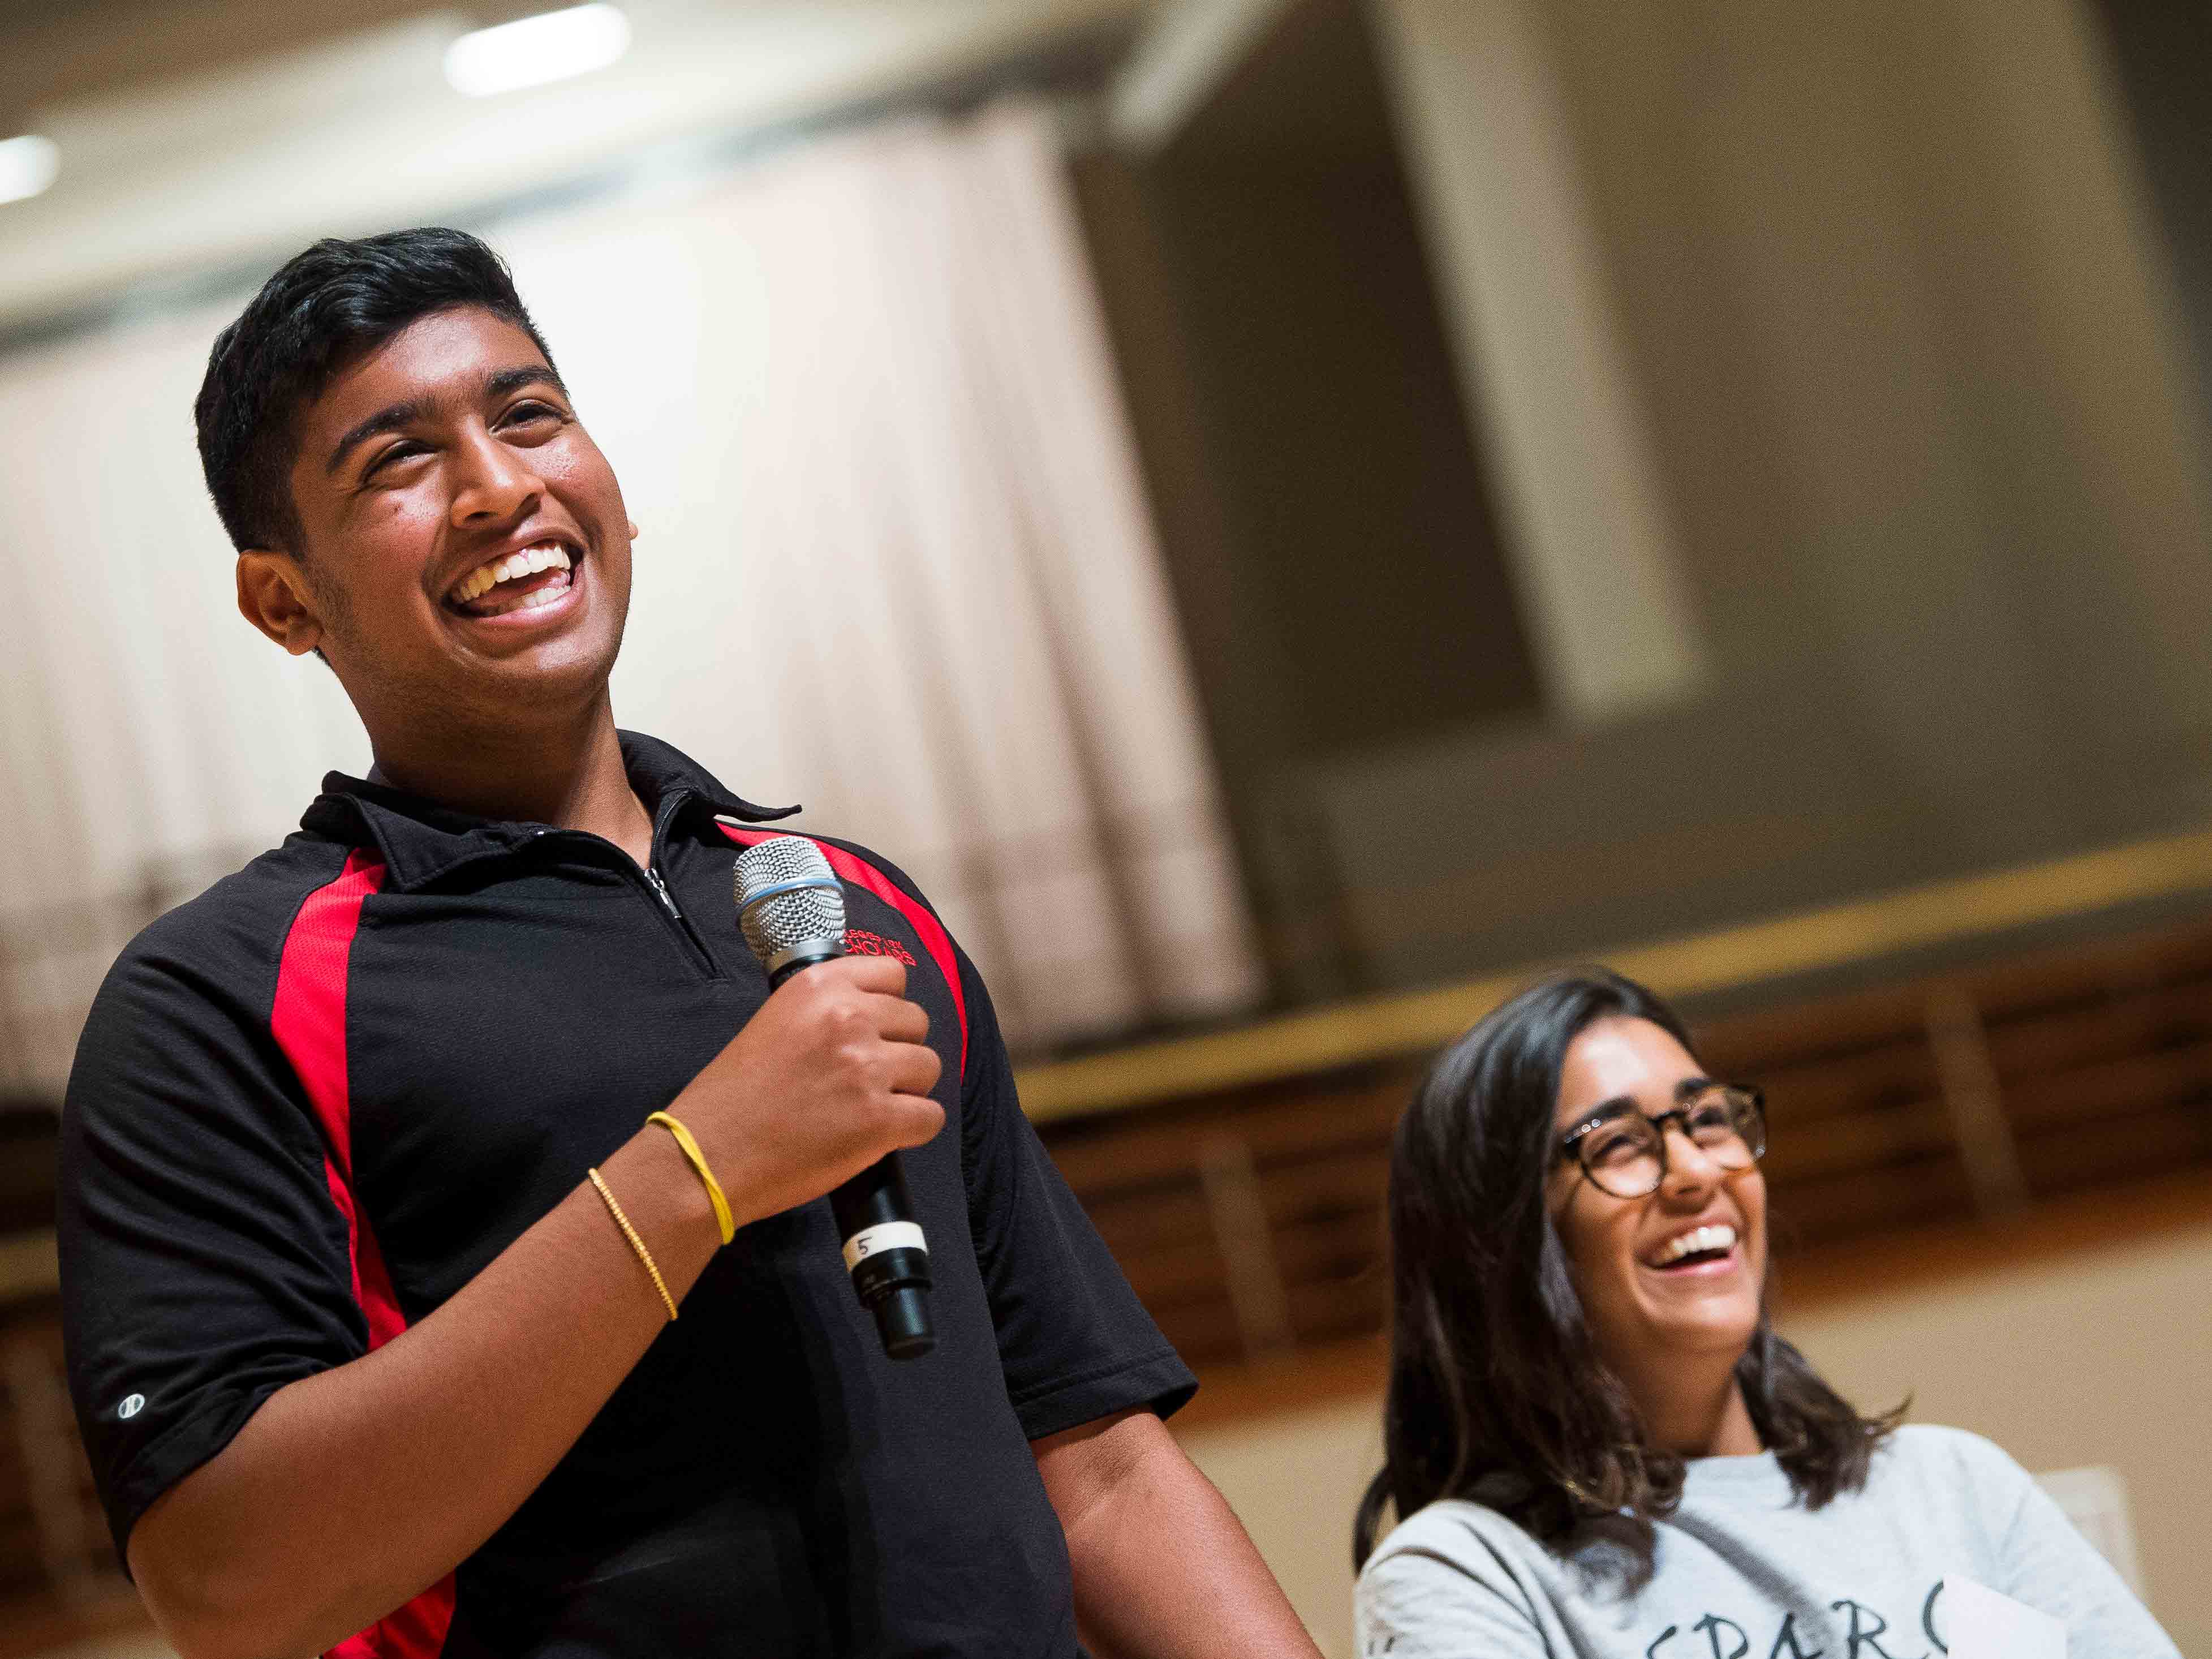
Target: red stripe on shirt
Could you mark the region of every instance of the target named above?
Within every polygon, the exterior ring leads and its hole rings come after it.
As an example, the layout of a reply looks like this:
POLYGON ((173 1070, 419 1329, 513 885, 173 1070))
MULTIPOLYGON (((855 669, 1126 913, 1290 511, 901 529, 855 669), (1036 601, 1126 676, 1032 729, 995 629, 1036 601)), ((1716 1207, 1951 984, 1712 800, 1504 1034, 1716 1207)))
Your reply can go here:
MULTIPOLYGON (((881 869, 845 849, 812 837, 805 837, 821 849, 836 876, 877 896, 896 908, 913 927, 949 988, 960 1031, 960 1074, 964 1078, 968 1051, 969 1024, 957 963, 949 935, 933 912, 900 887, 881 869)), ((787 832, 743 829, 718 820, 716 824, 730 840, 747 848, 787 832)))
MULTIPOLYGON (((375 1236, 354 1194, 346 1016, 350 955, 366 899, 381 887, 386 868, 366 851, 356 849, 337 878, 308 895, 295 919, 281 954, 270 1031, 298 1074, 325 1140, 325 1177, 334 1204, 346 1223, 353 1293, 363 1314, 372 1352, 406 1328, 375 1236)), ((331 1650, 333 1659, 431 1659, 442 1647, 453 1610, 454 1581, 451 1575, 386 1618, 331 1650)))

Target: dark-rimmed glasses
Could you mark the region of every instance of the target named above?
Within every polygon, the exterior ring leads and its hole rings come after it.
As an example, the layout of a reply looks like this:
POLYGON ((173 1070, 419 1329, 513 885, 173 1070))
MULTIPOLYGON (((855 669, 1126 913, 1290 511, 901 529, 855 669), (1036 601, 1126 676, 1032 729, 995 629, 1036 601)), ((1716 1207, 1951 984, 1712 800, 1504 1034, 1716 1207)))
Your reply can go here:
POLYGON ((1632 1106, 1620 1107, 1586 1121, 1561 1138, 1556 1155, 1560 1161, 1573 1159, 1593 1185, 1611 1195, 1626 1199, 1641 1198, 1659 1189, 1668 1171, 1667 1130, 1673 1124, 1718 1167, 1732 1170, 1750 1168, 1766 1150, 1764 1097, 1755 1086, 1714 1084, 1667 1113, 1648 1115, 1632 1106))

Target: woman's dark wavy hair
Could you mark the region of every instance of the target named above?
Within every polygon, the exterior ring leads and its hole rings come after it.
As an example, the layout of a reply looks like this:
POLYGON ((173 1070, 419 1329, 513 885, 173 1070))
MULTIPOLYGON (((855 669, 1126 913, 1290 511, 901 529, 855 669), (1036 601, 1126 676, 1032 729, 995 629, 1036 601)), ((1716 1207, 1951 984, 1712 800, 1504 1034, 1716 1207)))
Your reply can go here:
POLYGON ((521 301, 503 260, 481 240, 459 230, 429 226, 352 240, 319 240, 273 273, 240 316, 215 341, 193 411, 204 477, 219 517, 236 549, 300 547, 299 523, 290 493, 289 471, 296 455, 298 416, 347 365, 424 316, 459 307, 481 307, 526 332, 550 367, 554 361, 521 301))
MULTIPOLYGON (((1562 1545, 1583 1522, 1626 1516, 1647 1569, 1651 1523, 1679 1504, 1686 1469, 1680 1456, 1650 1443, 1625 1385, 1599 1358, 1546 1198, 1562 1061, 1571 1042, 1592 1023, 1613 1016, 1649 1020, 1692 1049, 1683 1022, 1649 989, 1606 969, 1588 968, 1543 981, 1494 1011, 1437 1059, 1395 1130, 1388 1203, 1394 1298, 1383 1465, 1360 1503, 1352 1534, 1356 1568, 1374 1551, 1387 1506, 1402 1518, 1443 1498, 1478 1498, 1547 1544, 1562 1545)), ((1798 1499, 1811 1510, 1863 1485, 1873 1451, 1903 1414, 1865 1419, 1821 1380, 1799 1351, 1774 1334, 1765 1309, 1736 1371, 1755 1430, 1788 1475, 1798 1499)))

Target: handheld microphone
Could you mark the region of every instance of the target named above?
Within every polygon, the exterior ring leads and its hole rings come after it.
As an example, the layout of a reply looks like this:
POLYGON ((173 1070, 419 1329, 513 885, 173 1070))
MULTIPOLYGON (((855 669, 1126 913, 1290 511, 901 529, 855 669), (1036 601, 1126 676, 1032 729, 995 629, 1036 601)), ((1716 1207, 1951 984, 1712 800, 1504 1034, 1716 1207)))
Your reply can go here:
MULTIPOLYGON (((926 1239, 916 1224, 898 1155, 893 1152, 832 1191, 831 1204, 855 1294, 874 1317, 884 1352, 894 1360, 929 1353, 935 1343, 927 1293, 932 1285, 926 1239)), ((802 836, 778 836, 746 848, 736 860, 734 881, 739 922, 744 940, 768 972, 772 989, 809 966, 846 954, 844 891, 819 848, 802 836)))

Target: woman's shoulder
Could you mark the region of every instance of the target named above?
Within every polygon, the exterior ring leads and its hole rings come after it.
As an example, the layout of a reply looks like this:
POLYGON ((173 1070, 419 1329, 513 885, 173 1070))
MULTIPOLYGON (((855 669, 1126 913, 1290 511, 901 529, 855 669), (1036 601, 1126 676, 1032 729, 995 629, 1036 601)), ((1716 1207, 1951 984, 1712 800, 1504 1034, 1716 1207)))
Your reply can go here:
POLYGON ((1510 1579, 1510 1565, 1541 1553, 1541 1547, 1520 1526, 1498 1511, 1474 1500, 1448 1498, 1434 1501, 1398 1523, 1377 1545, 1359 1574, 1364 1583, 1394 1577, 1433 1577, 1442 1572, 1480 1579, 1510 1579))
POLYGON ((1542 1547, 1515 1522, 1481 1503, 1441 1498, 1401 1522, 1380 1543, 1360 1571, 1354 1610, 1362 1637, 1396 1642, 1395 1652, 1479 1650, 1505 1655, 1545 1651, 1538 1560, 1542 1547))
POLYGON ((1897 1427, 1878 1452, 1873 1470, 1877 1479, 1889 1473, 1931 1477, 1994 1491, 2015 1492, 2032 1480, 2021 1466, 1995 1443, 1971 1431, 1938 1425, 1909 1424, 1897 1427))
POLYGON ((1446 1583, 1480 1583, 1518 1600, 1532 1573, 1541 1573, 1545 1547, 1491 1506, 1462 1498, 1440 1498, 1393 1526, 1360 1570, 1360 1589, 1366 1590, 1446 1583))
POLYGON ((2001 1447, 1982 1436, 1963 1429, 1932 1425, 1907 1425, 1899 1427, 1876 1451, 1861 1499, 1879 1511, 1904 1508, 1927 1517, 1948 1517, 1949 1524, 1970 1534, 1992 1539, 2003 1535, 2033 1490, 2033 1478, 2001 1447))

